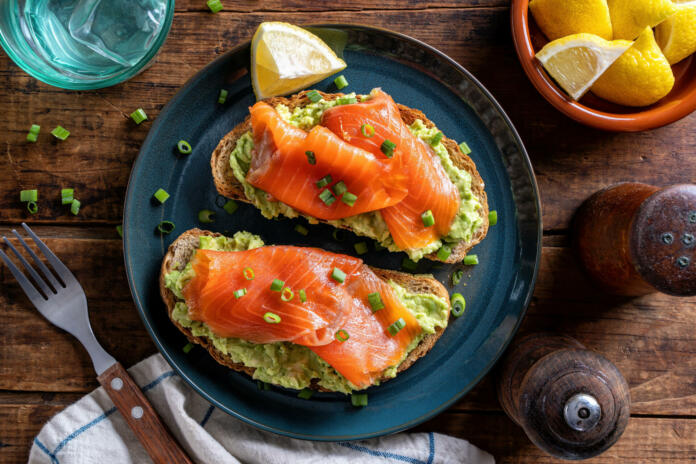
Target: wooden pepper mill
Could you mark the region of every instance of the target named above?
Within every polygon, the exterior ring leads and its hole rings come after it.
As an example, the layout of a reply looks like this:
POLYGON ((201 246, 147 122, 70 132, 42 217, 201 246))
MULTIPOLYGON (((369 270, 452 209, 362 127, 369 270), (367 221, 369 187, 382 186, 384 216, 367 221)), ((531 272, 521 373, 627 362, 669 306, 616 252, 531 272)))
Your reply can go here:
POLYGON ((607 291, 618 295, 637 296, 658 291, 677 296, 696 295, 696 184, 677 185, 662 189, 650 185, 638 183, 623 183, 599 191, 586 200, 575 215, 573 227, 573 244, 583 266, 592 279, 607 291))
POLYGON ((499 401, 510 418, 523 428, 530 440, 544 451, 559 458, 573 460, 586 459, 601 454, 616 442, 627 426, 630 412, 630 399, 628 385, 618 369, 604 357, 587 349, 573 338, 551 334, 540 333, 523 336, 506 354, 499 371, 497 388, 499 401))

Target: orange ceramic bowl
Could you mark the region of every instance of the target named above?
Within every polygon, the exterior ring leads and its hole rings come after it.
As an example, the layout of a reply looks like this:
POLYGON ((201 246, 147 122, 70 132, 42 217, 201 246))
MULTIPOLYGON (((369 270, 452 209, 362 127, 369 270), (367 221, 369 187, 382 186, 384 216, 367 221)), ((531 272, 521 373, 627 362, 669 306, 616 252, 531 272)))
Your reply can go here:
POLYGON ((647 130, 663 126, 679 120, 696 110, 696 56, 692 56, 673 66, 676 82, 672 92, 652 106, 636 108, 614 104, 599 98, 588 92, 580 101, 574 101, 558 86, 545 71, 539 61, 535 59, 535 55, 548 41, 528 13, 529 0, 512 0, 511 19, 513 40, 523 69, 537 90, 556 108, 569 117, 583 124, 604 130, 625 132, 647 130))

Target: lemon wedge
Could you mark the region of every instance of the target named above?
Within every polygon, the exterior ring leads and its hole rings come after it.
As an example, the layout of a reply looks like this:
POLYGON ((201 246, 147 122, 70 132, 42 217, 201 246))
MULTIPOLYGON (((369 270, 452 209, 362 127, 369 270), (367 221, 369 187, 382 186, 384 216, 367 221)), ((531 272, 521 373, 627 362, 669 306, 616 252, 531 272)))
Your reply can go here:
POLYGON ((623 40, 608 41, 592 34, 580 33, 561 38, 547 44, 536 56, 546 70, 554 79, 573 99, 578 100, 585 94, 599 77, 627 50, 631 47, 632 42, 623 40))
POLYGON ((613 39, 613 33, 607 0, 532 0, 529 4, 529 9, 539 27, 549 40, 554 40, 569 35, 580 33, 591 33, 608 40, 613 39))
POLYGON ((258 99, 289 94, 305 88, 345 68, 347 64, 336 55, 332 49, 317 36, 297 26, 282 22, 265 22, 260 24, 251 41, 251 78, 254 91, 258 99))
POLYGON ((592 92, 598 96, 612 102, 628 106, 647 106, 656 102, 668 94, 674 86, 675 78, 669 63, 658 46, 651 28, 647 26, 632 47, 615 62, 596 82, 592 88, 592 92))
POLYGON ((681 61, 690 55, 696 52, 696 1, 684 1, 675 4, 677 11, 675 14, 657 26, 655 33, 656 39, 666 57, 670 64, 675 64, 681 61))
POLYGON ((669 0, 607 0, 615 39, 620 39, 633 40, 641 34, 646 27, 655 27, 672 15, 677 11, 675 5, 669 0))

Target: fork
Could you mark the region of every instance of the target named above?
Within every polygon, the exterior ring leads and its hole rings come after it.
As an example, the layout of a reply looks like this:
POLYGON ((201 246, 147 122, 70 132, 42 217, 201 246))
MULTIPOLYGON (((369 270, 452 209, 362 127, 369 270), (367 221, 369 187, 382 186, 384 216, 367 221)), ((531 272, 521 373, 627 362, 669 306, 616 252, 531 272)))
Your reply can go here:
POLYGON ((152 459, 157 464, 174 464, 181 463, 192 464, 190 460, 171 435, 140 389, 127 372, 124 367, 102 348, 93 333, 89 320, 86 296, 80 284, 71 272, 25 223, 21 225, 32 239, 52 269, 53 274, 15 229, 12 232, 29 255, 44 277, 43 279, 4 235, 4 241, 33 280, 33 284, 1 248, 0 257, 5 263, 29 299, 36 308, 49 322, 71 334, 78 339, 90 355, 98 380, 152 459))

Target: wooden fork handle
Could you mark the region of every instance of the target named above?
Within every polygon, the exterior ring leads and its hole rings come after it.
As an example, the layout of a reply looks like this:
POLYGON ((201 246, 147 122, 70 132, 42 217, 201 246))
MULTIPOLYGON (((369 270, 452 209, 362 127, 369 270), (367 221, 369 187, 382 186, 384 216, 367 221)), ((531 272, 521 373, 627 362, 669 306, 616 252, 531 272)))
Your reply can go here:
POLYGON ((97 378, 112 400, 155 464, 192 464, 192 462, 171 435, 143 393, 121 364, 117 362, 97 378))

